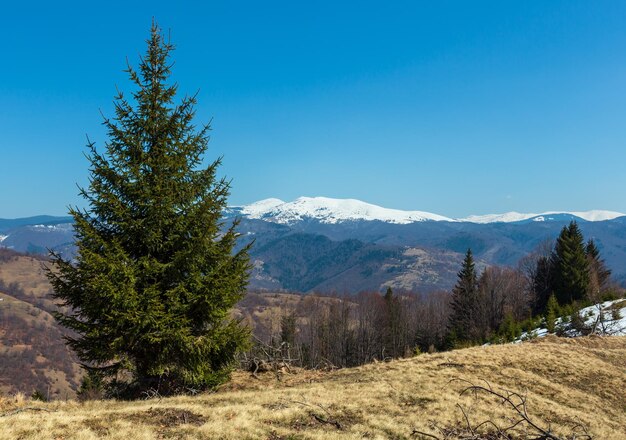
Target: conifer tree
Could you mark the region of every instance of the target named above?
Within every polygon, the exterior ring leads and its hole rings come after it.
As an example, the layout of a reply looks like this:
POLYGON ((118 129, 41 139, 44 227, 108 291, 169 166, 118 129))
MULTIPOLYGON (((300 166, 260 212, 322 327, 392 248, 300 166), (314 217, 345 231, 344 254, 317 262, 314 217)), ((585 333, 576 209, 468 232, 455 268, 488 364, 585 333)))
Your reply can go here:
POLYGON ((586 255, 583 236, 576 222, 572 221, 569 225, 564 227, 556 241, 555 248, 551 258, 551 264, 553 271, 553 291, 560 305, 569 304, 575 301, 579 301, 585 298, 589 285, 589 262, 586 255))
POLYGON ((476 342, 478 336, 477 331, 478 286, 474 260, 471 249, 468 249, 463 262, 461 271, 458 274, 458 280, 452 291, 451 308, 451 314, 449 322, 449 338, 457 343, 468 342, 476 342))
POLYGON ((554 334, 555 328, 555 321, 560 313, 558 303, 554 295, 550 295, 549 299, 546 306, 546 312, 545 317, 547 331, 554 334))
POLYGON ((48 272, 55 294, 70 311, 56 316, 60 323, 73 331, 67 341, 90 372, 105 379, 110 393, 132 397, 152 387, 162 394, 209 388, 225 380, 237 352, 247 344, 248 330, 230 317, 229 311, 244 295, 250 267, 247 247, 235 252, 237 221, 229 226, 221 222, 230 186, 228 181, 215 177, 222 158, 203 167, 203 156, 207 149, 209 124, 196 129, 194 122, 196 96, 185 97, 175 104, 177 86, 169 81, 171 65, 169 59, 173 46, 164 39, 157 25, 153 23, 146 53, 136 70, 129 66, 127 72, 135 90, 129 100, 120 91, 115 98, 115 118, 103 120, 109 136, 102 153, 89 141, 90 184, 80 192, 87 202, 87 209, 72 208, 78 253, 73 262, 53 254, 53 266, 48 272))
POLYGON ((552 259, 548 256, 540 256, 537 260, 535 269, 532 280, 532 289, 535 296, 533 309, 536 314, 542 314, 545 312, 549 299, 553 294, 554 283, 553 279, 554 275, 554 271, 552 265, 552 259))

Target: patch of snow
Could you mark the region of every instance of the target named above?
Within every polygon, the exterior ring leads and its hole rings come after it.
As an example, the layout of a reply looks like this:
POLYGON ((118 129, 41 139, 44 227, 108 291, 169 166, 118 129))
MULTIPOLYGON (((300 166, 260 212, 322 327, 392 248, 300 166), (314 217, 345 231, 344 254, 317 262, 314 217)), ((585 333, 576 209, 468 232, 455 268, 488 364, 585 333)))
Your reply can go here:
MULTIPOLYGON (((608 301, 581 309, 579 313, 584 319, 584 327, 591 333, 602 335, 621 336, 626 336, 626 299, 617 299, 619 300, 608 301)), ((582 333, 578 330, 571 327, 559 317, 555 322, 555 328, 560 330, 565 336, 572 337, 581 336, 582 333)), ((523 333, 518 339, 513 342, 517 343, 535 337, 543 337, 550 333, 546 328, 541 327, 528 332, 523 333)))
POLYGON ((46 232, 57 231, 70 231, 73 227, 73 223, 63 223, 59 224, 46 224, 48 225, 40 224, 27 226, 36 231, 46 232))

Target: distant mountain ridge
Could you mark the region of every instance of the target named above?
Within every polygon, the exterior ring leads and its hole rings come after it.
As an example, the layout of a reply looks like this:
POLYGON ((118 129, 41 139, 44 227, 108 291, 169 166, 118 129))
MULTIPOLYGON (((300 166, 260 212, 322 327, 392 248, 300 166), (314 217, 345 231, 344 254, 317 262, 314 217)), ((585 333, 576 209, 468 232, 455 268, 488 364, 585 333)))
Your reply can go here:
MULTIPOLYGON (((307 220, 314 220, 327 224, 334 224, 349 221, 379 221, 394 224, 407 224, 426 221, 461 222, 484 224, 493 223, 513 223, 531 220, 536 221, 564 220, 570 218, 593 222, 611 220, 626 215, 620 212, 605 210, 575 211, 550 211, 542 213, 521 213, 513 211, 500 214, 472 215, 461 218, 452 218, 437 214, 416 210, 402 210, 386 208, 355 199, 340 199, 324 197, 299 197, 293 201, 286 202, 276 198, 269 198, 246 205, 232 206, 227 209, 226 215, 235 215, 287 225, 307 220)), ((42 215, 25 218, 9 219, 0 219, 0 232, 20 226, 53 225, 72 222, 72 218, 42 215)))
MULTIPOLYGON (((250 254, 253 266, 249 285, 250 289, 281 290, 308 292, 356 292, 364 290, 384 290, 388 285, 394 289, 426 292, 453 287, 464 252, 469 248, 473 250, 479 268, 491 265, 513 266, 545 240, 555 240, 563 226, 574 220, 578 221, 586 239, 593 238, 618 281, 626 285, 626 215, 612 211, 554 212, 539 214, 508 213, 453 219, 425 212, 393 210, 351 199, 308 198, 302 197, 292 202, 270 199, 239 207, 229 207, 224 213, 225 225, 239 217, 240 247, 254 240, 250 254)), ((0 246, 36 254, 46 254, 49 248, 70 257, 76 252, 71 217, 42 217, 28 219, 0 220, 0 246)))
POLYGON ((587 221, 602 221, 615 219, 626 215, 619 212, 600 210, 565 212, 567 211, 553 211, 541 213, 525 213, 511 212, 500 214, 474 215, 463 218, 451 218, 437 214, 421 211, 409 211, 385 208, 355 199, 336 199, 324 197, 301 197, 291 202, 285 202, 279 199, 273 198, 263 200, 247 205, 232 207, 228 211, 253 219, 258 219, 287 225, 306 220, 314 220, 327 224, 334 224, 349 221, 378 221, 395 224, 406 224, 427 221, 458 222, 478 223, 482 224, 491 223, 510 223, 526 221, 548 221, 556 219, 562 220, 562 216, 587 221))

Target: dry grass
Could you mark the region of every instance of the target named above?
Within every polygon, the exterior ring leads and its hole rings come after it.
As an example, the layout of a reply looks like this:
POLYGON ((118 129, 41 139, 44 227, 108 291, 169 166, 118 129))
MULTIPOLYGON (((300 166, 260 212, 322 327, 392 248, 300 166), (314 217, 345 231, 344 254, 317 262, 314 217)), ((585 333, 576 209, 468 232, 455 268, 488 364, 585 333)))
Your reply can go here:
POLYGON ((232 381, 215 393, 196 396, 132 402, 98 401, 84 403, 60 402, 45 404, 7 399, 0 403, 1 414, 30 406, 41 407, 51 412, 28 410, 0 418, 0 437, 15 439, 153 439, 157 438, 200 439, 302 439, 420 438, 411 435, 414 429, 434 433, 433 425, 452 426, 463 424, 462 414, 455 405, 461 403, 473 421, 478 422, 489 418, 500 424, 512 413, 493 399, 458 395, 464 384, 454 380, 459 378, 477 382, 485 378, 495 387, 516 390, 527 394, 530 416, 545 426, 551 423, 555 432, 568 432, 574 422, 582 422, 597 439, 626 439, 626 337, 572 339, 547 338, 538 342, 473 348, 438 354, 425 354, 414 358, 325 373, 308 371, 285 375, 279 383, 272 373, 255 380, 243 372, 235 373, 232 381))
POLYGON ((44 267, 45 263, 42 259, 25 256, 18 256, 13 259, 2 263, 0 266, 0 278, 7 283, 18 283, 28 296, 39 297, 46 296, 49 292, 51 287, 45 275, 44 267))

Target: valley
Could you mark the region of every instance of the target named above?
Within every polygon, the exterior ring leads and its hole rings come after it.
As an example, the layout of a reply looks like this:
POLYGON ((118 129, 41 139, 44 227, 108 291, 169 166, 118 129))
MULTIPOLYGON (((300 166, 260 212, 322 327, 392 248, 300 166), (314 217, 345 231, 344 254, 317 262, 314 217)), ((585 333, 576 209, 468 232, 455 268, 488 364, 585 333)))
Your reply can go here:
MULTIPOLYGON (((626 283, 626 269, 621 262, 626 260, 626 217, 619 213, 608 211, 530 214, 511 213, 499 215, 472 216, 462 219, 453 219, 425 212, 391 210, 353 200, 320 198, 301 198, 289 203, 272 199, 241 207, 231 207, 223 214, 226 223, 235 218, 242 219, 238 229, 241 236, 239 247, 255 240, 250 253, 254 268, 248 286, 253 290, 334 293, 356 293, 360 291, 383 291, 388 287, 401 291, 430 292, 449 289, 453 286, 459 265, 466 250, 471 247, 480 269, 490 265, 516 266, 523 257, 554 240, 565 225, 576 219, 585 236, 594 240, 618 283, 626 283)), ((38 217, 30 219, 0 220, 0 235, 5 236, 0 245, 18 251, 44 255, 49 248, 68 256, 73 255, 73 231, 67 218, 38 217)))

